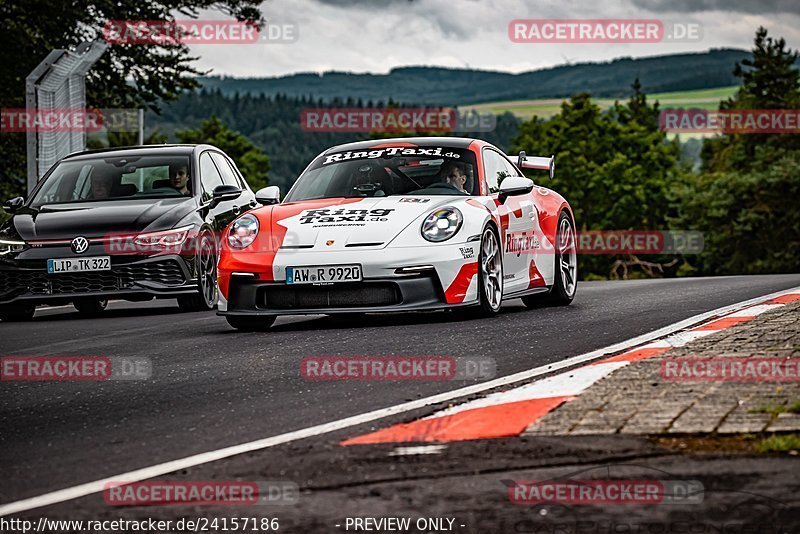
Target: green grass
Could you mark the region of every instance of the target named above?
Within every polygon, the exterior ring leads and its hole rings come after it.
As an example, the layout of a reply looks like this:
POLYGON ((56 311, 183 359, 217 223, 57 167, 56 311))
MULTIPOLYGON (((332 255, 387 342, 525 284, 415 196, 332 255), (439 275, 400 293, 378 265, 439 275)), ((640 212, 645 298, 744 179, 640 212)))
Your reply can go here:
POLYGON ((759 452, 784 452, 800 450, 800 434, 788 434, 784 435, 774 435, 759 442, 756 447, 759 452))
POLYGON ((774 417, 782 413, 800 413, 800 401, 796 401, 789 405, 782 405, 773 404, 763 405, 749 411, 751 413, 765 413, 770 414, 774 417))
MULTIPOLYGON (((719 102, 731 96, 738 90, 738 86, 731 86, 709 89, 647 94, 651 102, 658 100, 662 109, 669 108, 678 108, 682 109, 691 108, 713 110, 718 109, 719 102)), ((473 110, 483 113, 501 114, 505 112, 510 112, 519 117, 526 120, 535 115, 544 118, 548 118, 558 113, 563 99, 532 99, 478 104, 459 107, 464 110, 473 110)), ((603 109, 611 107, 615 101, 625 99, 618 99, 598 98, 593 101, 603 109)))

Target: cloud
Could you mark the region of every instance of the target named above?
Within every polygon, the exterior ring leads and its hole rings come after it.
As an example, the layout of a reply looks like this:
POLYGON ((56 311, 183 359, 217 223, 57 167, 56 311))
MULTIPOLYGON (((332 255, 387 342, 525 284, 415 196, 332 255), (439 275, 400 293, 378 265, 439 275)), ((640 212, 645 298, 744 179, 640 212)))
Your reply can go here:
MULTIPOLYGON (((270 22, 290 21, 298 26, 298 40, 291 44, 224 45, 192 45, 192 53, 200 57, 196 65, 202 69, 213 69, 213 74, 246 77, 266 77, 301 72, 341 71, 383 73, 400 66, 425 65, 516 72, 540 69, 569 62, 605 61, 625 56, 638 57, 707 50, 720 47, 751 48, 756 27, 764 25, 773 37, 785 37, 790 48, 800 48, 800 16, 789 13, 779 17, 769 13, 738 13, 726 11, 695 11, 677 14, 648 11, 661 5, 660 0, 638 7, 644 0, 618 0, 590 3, 580 0, 539 0, 534 4, 525 0, 325 0, 269 0, 260 6, 265 17, 270 22), (702 40, 693 42, 666 42, 646 44, 519 44, 510 42, 507 34, 509 22, 516 18, 598 19, 603 18, 659 18, 678 23, 696 23, 702 26, 702 40)), ((704 6, 710 1, 697 0, 704 6)), ((680 3, 689 0, 669 0, 680 3)), ((209 14, 210 19, 220 15, 209 14)))
POLYGON ((676 13, 693 13, 711 11, 717 11, 754 14, 777 13, 800 14, 800 3, 796 0, 761 0, 757 1, 749 0, 632 0, 633 4, 641 8, 656 13, 663 12, 676 13))

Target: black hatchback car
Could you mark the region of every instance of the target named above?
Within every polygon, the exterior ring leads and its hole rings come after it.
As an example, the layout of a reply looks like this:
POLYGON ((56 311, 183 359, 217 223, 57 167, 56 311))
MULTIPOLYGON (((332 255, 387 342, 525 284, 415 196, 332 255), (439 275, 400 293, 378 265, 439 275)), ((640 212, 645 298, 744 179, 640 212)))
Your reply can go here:
MULTIPOLYGON (((28 197, 11 199, 2 207, 13 215, 0 229, 0 320, 26 320, 34 316, 36 304, 73 303, 80 313, 97 314, 105 308, 109 298, 137 301, 155 298, 177 298, 181 308, 188 311, 213 309, 217 301, 216 269, 219 234, 238 215, 257 206, 256 197, 230 157, 211 145, 165 145, 83 152, 66 157, 49 170, 28 197)), ((261 198, 266 204, 274 200, 261 198)))

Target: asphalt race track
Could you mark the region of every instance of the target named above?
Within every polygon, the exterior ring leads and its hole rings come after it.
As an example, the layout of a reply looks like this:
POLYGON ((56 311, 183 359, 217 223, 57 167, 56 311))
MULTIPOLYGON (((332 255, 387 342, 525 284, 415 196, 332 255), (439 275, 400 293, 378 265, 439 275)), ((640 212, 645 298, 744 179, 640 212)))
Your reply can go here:
POLYGON ((349 381, 309 382, 300 377, 300 359, 309 356, 334 355, 490 356, 496 358, 500 376, 555 362, 637 336, 705 311, 800 285, 800 274, 785 275, 581 283, 575 303, 569 307, 526 310, 518 300, 506 303, 500 316, 487 320, 462 320, 445 313, 369 316, 357 320, 319 316, 281 318, 269 333, 237 333, 213 313, 182 314, 172 300, 138 303, 112 302, 102 319, 82 319, 71 306, 39 310, 31 323, 0 323, 1 355, 34 356, 131 356, 151 358, 154 377, 147 381, 71 382, 0 382, 0 447, 4 453, 0 467, 0 504, 10 502, 170 460, 299 429, 461 387, 467 382, 357 382, 349 381))

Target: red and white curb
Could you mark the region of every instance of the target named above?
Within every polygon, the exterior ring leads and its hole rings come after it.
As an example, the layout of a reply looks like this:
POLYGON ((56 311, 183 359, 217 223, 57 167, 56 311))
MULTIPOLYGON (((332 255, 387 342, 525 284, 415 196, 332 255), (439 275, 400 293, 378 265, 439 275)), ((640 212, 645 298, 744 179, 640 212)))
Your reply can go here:
POLYGON ((653 341, 624 349, 618 354, 515 388, 490 394, 484 397, 439 411, 430 416, 407 423, 403 423, 345 440, 341 445, 417 442, 445 442, 518 436, 529 426, 563 404, 571 401, 593 384, 622 367, 663 353, 674 347, 680 347, 692 341, 753 319, 759 315, 800 299, 800 289, 794 289, 776 296, 765 297, 764 301, 756 302, 734 312, 712 318, 706 322, 653 341))

